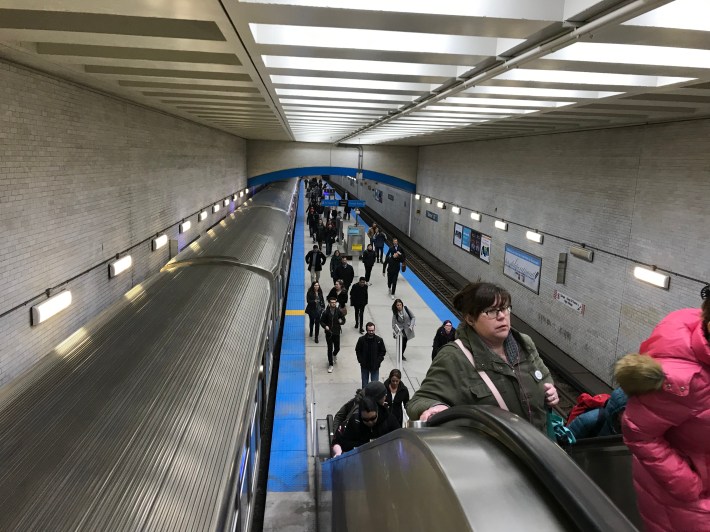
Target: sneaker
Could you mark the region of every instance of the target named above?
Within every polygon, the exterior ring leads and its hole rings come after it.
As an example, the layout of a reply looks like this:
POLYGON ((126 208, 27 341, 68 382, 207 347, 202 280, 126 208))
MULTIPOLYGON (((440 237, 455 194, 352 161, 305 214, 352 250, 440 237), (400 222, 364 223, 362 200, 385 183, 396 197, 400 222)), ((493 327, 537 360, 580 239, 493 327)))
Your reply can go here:
POLYGON ((395 299, 395 295, 391 293, 390 292, 390 296, 393 301, 395 299))
POLYGON ((364 334, 364 332, 365 332, 363 328, 360 328, 359 331, 360 334, 364 334))
POLYGON ((328 373, 332 373, 333 371, 333 367, 331 364, 328 368, 328 373))
POLYGON ((314 343, 319 343, 319 341, 318 337, 315 337, 314 341, 316 342, 314 343))
POLYGON ((354 327, 355 328, 357 329, 358 328, 358 324, 355 324, 354 327))

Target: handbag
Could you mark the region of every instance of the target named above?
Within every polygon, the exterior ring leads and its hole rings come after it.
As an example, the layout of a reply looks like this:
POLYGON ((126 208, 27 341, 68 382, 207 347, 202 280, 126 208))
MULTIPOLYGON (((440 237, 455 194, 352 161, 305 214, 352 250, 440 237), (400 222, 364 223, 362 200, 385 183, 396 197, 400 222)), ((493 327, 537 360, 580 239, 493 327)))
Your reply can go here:
POLYGON ((565 425, 565 420, 550 407, 547 407, 546 431, 549 439, 561 445, 572 445, 577 441, 572 431, 565 425))
POLYGON ((347 311, 347 306, 343 306, 345 307, 340 308, 340 313, 341 311, 342 316, 347 316, 348 310, 347 311))
POLYGON ((401 265, 401 271, 403 274, 406 270, 406 263, 403 262, 401 265))

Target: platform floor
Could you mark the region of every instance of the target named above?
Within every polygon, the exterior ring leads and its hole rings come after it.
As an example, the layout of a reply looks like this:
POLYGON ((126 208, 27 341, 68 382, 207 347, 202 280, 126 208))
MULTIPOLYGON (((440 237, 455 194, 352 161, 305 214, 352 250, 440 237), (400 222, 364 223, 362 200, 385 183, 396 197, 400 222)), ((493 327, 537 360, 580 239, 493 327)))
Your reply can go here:
MULTIPOLYGON (((318 345, 308 335, 308 317, 303 315, 305 371, 306 375, 306 427, 302 427, 308 437, 308 453, 303 458, 308 469, 309 486, 307 491, 276 491, 277 482, 272 482, 271 473, 264 522, 264 530, 282 532, 315 531, 315 493, 310 418, 315 400, 315 419, 321 419, 336 412, 361 387, 360 368, 353 350, 360 335, 354 324, 354 314, 350 306, 341 341, 341 350, 332 373, 328 374, 327 346, 322 331, 318 345)), ((412 395, 418 388, 430 365, 432 342, 436 331, 445 319, 451 319, 455 326, 458 321, 423 283, 412 272, 408 271, 399 276, 396 294, 416 317, 415 338, 409 340, 405 354, 407 359, 401 368, 403 380, 412 395)), ((365 322, 372 321, 376 326, 376 333, 384 339, 387 350, 387 355, 380 369, 380 381, 386 380, 391 370, 396 367, 396 353, 391 324, 393 301, 388 292, 386 279, 382 274, 382 264, 374 264, 368 298, 369 303, 365 310, 365 322)), ((298 230, 303 231, 303 238, 296 238, 292 262, 302 261, 313 245, 306 223, 298 223, 298 230)), ((326 297, 332 286, 327 263, 320 279, 326 297)), ((310 274, 306 269, 296 267, 303 279, 303 286, 307 289, 310 285, 310 274)), ((354 259, 355 279, 364 274, 364 267, 354 259)), ((299 222, 305 217, 305 207, 302 201, 299 205, 299 222)), ((354 218, 345 222, 345 226, 356 223, 354 218)), ((275 426, 274 441, 278 437, 275 426)), ((289 310, 292 315, 299 311, 289 310)))

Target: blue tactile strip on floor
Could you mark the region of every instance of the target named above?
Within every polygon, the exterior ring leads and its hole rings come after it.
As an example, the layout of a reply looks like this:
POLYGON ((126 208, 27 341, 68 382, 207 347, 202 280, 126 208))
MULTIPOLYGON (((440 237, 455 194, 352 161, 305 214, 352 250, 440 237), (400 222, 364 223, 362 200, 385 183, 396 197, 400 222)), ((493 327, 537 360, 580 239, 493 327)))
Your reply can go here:
POLYGON ((304 265, 304 216, 302 211, 304 203, 304 192, 302 187, 299 194, 298 214, 295 231, 290 276, 282 341, 270 459, 268 486, 267 490, 271 492, 290 492, 305 491, 309 490, 306 409, 305 334, 304 318, 303 314, 289 314, 288 311, 303 311, 305 306, 304 265))

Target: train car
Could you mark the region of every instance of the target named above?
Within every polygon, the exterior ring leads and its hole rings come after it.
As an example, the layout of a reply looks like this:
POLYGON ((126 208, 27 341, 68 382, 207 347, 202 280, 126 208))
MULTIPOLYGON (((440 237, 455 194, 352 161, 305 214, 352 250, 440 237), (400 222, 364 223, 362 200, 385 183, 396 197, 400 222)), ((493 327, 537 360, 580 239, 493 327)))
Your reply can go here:
POLYGON ((157 274, 134 288, 119 301, 68 338, 25 375, 0 392, 0 530, 249 530, 263 414, 267 399, 271 363, 284 300, 292 242, 297 182, 273 183, 186 248, 157 274))

